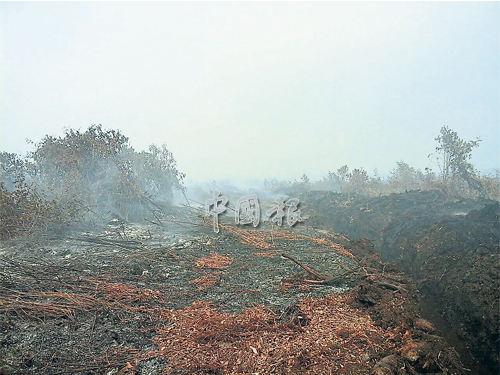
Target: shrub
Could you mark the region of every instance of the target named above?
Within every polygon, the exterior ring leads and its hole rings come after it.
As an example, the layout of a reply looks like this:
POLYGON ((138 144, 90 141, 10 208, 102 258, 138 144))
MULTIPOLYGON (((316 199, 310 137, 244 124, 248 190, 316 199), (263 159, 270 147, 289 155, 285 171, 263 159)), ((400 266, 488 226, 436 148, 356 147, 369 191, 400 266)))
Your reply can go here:
POLYGON ((67 202, 60 204, 53 200, 51 201, 44 198, 33 185, 28 184, 22 179, 15 181, 15 189, 11 191, 7 190, 3 182, 0 182, 0 239, 11 239, 19 236, 40 233, 49 228, 54 229, 62 228, 72 222, 77 215, 77 210, 75 205, 71 202, 67 202))

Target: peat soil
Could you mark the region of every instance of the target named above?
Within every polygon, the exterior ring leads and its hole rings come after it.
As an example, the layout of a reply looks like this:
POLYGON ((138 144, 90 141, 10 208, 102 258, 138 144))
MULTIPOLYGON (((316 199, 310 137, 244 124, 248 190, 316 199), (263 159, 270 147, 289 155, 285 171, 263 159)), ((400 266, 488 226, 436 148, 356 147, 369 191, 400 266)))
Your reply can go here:
POLYGON ((223 224, 220 233, 214 234, 210 223, 194 216, 187 221, 173 219, 170 223, 144 225, 112 221, 105 228, 65 235, 0 242, 0 374, 331 374, 467 374, 455 350, 435 332, 433 325, 421 317, 419 303, 420 296, 413 282, 393 265, 382 263, 371 242, 299 224, 289 230, 272 228, 264 224, 255 230, 223 224))
POLYGON ((301 196, 304 211, 311 217, 313 225, 335 232, 344 233, 356 238, 366 237, 373 241, 376 251, 385 262, 393 263, 415 281, 422 297, 423 314, 435 324, 442 335, 455 344, 465 365, 476 374, 499 374, 499 341, 500 239, 499 202, 483 199, 475 200, 452 197, 438 190, 432 191, 414 191, 375 198, 370 198, 327 192, 310 192, 301 196))

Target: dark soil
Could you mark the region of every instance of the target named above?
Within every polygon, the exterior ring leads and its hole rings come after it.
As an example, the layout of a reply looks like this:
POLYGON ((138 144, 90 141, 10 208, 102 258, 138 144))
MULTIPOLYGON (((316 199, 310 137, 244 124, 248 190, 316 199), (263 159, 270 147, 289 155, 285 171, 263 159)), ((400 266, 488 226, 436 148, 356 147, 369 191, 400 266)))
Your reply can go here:
POLYGON ((442 307, 442 316, 456 328, 459 335, 467 341, 474 357, 493 372, 498 372, 499 354, 499 320, 500 262, 499 241, 500 235, 499 206, 498 203, 487 206, 481 210, 474 210, 465 216, 444 218, 425 229, 425 233, 413 233, 411 236, 398 227, 402 220, 395 221, 386 229, 384 247, 392 250, 396 264, 414 277, 422 293, 442 307))
POLYGON ((310 192, 301 197, 304 202, 304 211, 308 212, 314 225, 336 232, 343 232, 356 238, 368 237, 376 244, 375 249, 385 262, 392 262, 415 281, 425 300, 426 316, 433 316, 448 338, 461 341, 456 343, 464 362, 476 374, 499 374, 499 321, 500 259, 499 248, 500 230, 498 202, 486 200, 472 200, 452 197, 440 191, 412 191, 405 193, 376 198, 369 198, 322 192, 310 192))
MULTIPOLYGON (((382 263, 371 242, 301 226, 294 228, 290 235, 280 237, 273 230, 269 249, 260 249, 223 230, 217 235, 211 232, 211 226, 197 228, 194 217, 188 225, 143 225, 112 222, 103 230, 58 237, 2 242, 0 252, 0 374, 213 374, 238 373, 228 369, 240 368, 239 373, 253 373, 272 364, 280 364, 260 373, 295 374, 317 373, 322 374, 465 374, 456 352, 440 337, 435 335, 434 327, 420 316, 418 292, 413 283, 394 266, 382 263), (350 320, 350 329, 329 328, 339 343, 329 342, 329 350, 316 352, 314 332, 322 314, 330 307, 350 320), (211 355, 237 349, 233 354, 256 366, 244 371, 230 360, 212 359, 211 355), (265 337, 288 337, 288 358, 280 358, 280 348, 265 347, 265 337), (332 276, 329 282, 316 282, 310 273, 279 253, 285 253, 323 275, 332 276), (172 321, 193 318, 193 326, 171 338, 172 321), (245 317, 253 321, 264 314, 268 318, 258 329, 248 323, 245 317), (246 337, 259 337, 260 343, 247 344, 246 337), (203 313, 210 317, 201 331, 203 313), (176 359, 174 345, 185 360, 176 359), (228 326, 226 322, 240 319, 238 325, 228 326), (263 355, 273 351, 274 361, 263 355), (193 350, 191 346, 193 339, 199 349, 193 350), (171 342, 168 348, 161 347, 164 342, 171 342), (192 361, 185 361, 186 356, 192 356, 192 361)), ((262 224, 259 232, 246 231, 253 235, 270 230, 262 224)))

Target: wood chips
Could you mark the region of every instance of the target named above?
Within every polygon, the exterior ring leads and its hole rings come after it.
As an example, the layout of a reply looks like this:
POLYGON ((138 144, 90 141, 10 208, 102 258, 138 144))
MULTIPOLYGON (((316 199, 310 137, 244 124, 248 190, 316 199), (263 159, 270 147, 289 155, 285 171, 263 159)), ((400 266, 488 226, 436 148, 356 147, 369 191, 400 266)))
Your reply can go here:
POLYGON ((368 373, 373 363, 370 359, 376 355, 394 347, 394 339, 397 334, 375 326, 368 315, 350 306, 345 295, 329 295, 325 298, 317 300, 310 299, 300 300, 294 313, 281 319, 264 305, 245 310, 242 314, 227 314, 216 311, 209 302, 197 302, 180 310, 170 311, 166 317, 169 322, 154 340, 160 346, 160 355, 169 359, 170 371, 182 369, 202 373, 210 371, 225 374, 329 374, 368 373))

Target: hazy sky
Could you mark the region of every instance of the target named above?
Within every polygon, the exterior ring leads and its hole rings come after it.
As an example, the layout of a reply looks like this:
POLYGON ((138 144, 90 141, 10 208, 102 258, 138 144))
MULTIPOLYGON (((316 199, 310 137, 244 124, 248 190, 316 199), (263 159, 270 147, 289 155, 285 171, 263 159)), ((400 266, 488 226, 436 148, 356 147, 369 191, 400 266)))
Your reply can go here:
POLYGON ((138 152, 152 144, 166 144, 189 179, 299 179, 304 172, 316 180, 345 164, 352 168, 363 167, 371 176, 374 168, 387 174, 400 159, 415 167, 439 169, 426 158, 437 145, 434 139, 445 124, 466 140, 482 137, 480 147, 474 150, 473 163, 487 173, 500 166, 500 6, 499 2, 379 3, 223 2, 137 3, 99 2, 1 2, 0 7, 0 150, 24 154, 33 148, 24 139, 40 140, 44 135, 62 136, 64 127, 85 130, 90 124, 102 124, 105 129, 120 129, 138 152))

